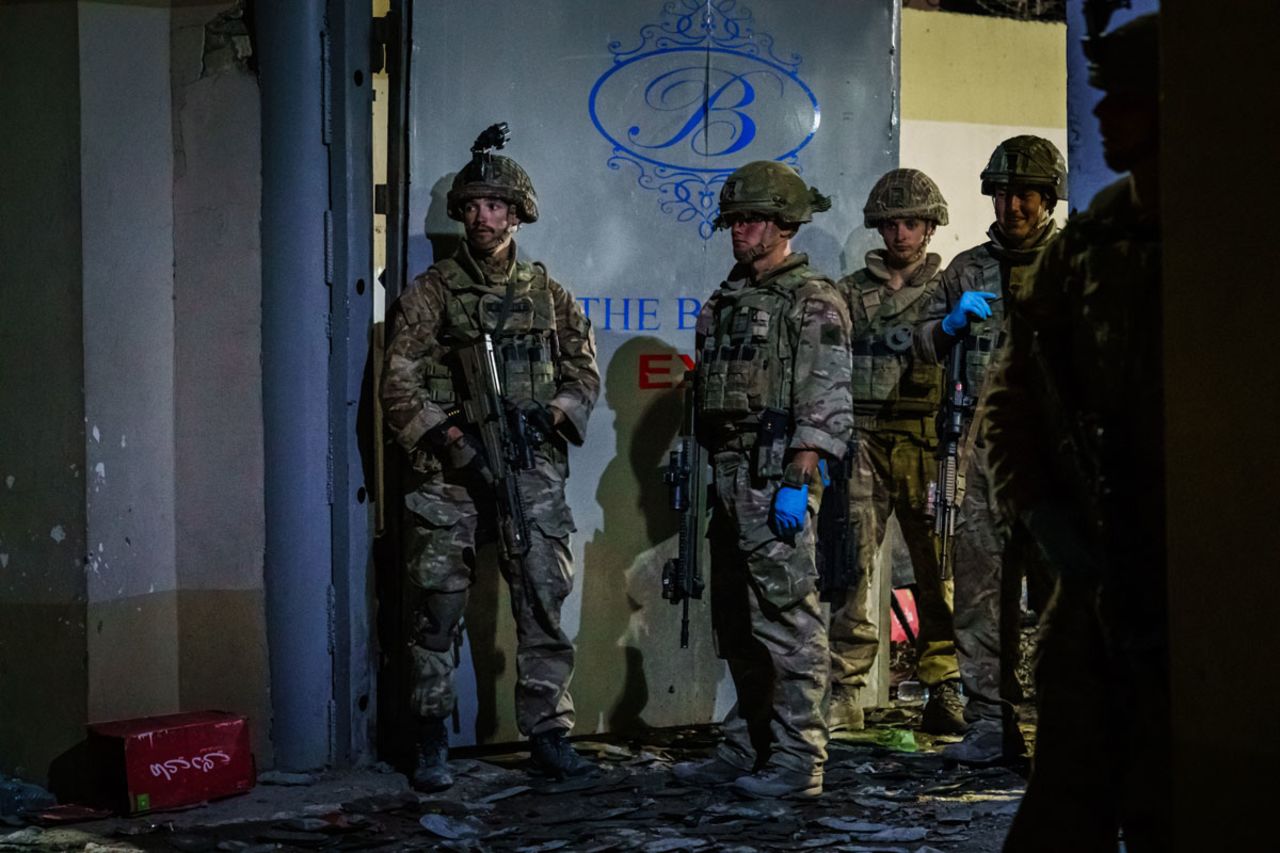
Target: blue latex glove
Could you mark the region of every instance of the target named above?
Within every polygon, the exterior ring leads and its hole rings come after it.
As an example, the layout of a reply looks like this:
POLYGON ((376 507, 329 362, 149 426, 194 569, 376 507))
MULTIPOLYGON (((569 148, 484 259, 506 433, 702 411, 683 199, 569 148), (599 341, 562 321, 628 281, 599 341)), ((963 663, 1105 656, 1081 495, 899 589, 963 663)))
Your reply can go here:
POLYGON ((956 336, 970 324, 970 317, 976 319, 984 319, 990 316, 992 312, 988 302, 997 298, 997 294, 978 291, 965 291, 961 295, 956 305, 941 323, 942 331, 951 336, 956 336))
POLYGON ((784 484, 779 487, 774 500, 772 519, 774 532, 781 537, 793 536, 802 530, 805 523, 809 492, 808 484, 798 487, 784 484))
POLYGON ((831 481, 829 473, 827 460, 823 458, 819 460, 818 468, 822 484, 823 484, 824 488, 831 486, 831 481))

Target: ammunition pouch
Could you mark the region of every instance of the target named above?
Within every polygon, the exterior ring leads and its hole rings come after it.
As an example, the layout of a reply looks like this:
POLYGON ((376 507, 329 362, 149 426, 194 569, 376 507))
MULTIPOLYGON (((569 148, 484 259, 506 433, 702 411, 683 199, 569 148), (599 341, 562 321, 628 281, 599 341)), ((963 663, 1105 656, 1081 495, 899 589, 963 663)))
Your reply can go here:
POLYGON ((852 275, 851 291, 845 292, 854 320, 855 338, 851 343, 852 370, 851 387, 855 414, 887 416, 930 414, 937 409, 942 397, 943 371, 940 365, 930 364, 913 357, 914 332, 921 313, 936 289, 936 279, 921 287, 910 303, 892 308, 886 306, 882 291, 882 281, 873 277, 867 269, 852 275))
POLYGON ((763 479, 777 479, 784 474, 784 463, 791 430, 791 416, 784 410, 773 408, 767 408, 761 414, 758 422, 753 469, 754 476, 763 479))

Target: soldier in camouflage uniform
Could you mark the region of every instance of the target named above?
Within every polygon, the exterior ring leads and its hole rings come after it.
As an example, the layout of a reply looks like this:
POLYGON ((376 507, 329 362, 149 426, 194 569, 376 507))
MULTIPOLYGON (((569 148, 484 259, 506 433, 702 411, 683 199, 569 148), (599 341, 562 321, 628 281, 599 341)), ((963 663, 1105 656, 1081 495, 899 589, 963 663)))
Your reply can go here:
POLYGON ((724 724, 725 739, 713 759, 676 767, 676 777, 690 784, 732 784, 739 793, 755 797, 813 797, 821 794, 827 737, 823 716, 828 677, 825 607, 819 603, 814 532, 821 494, 820 462, 842 457, 852 424, 849 393, 849 318, 833 282, 811 268, 805 255, 791 253, 790 239, 814 211, 827 210, 831 203, 784 164, 760 160, 733 172, 721 192, 718 226, 730 229, 736 266, 703 307, 698 319, 696 384, 698 439, 709 453, 714 476, 710 537, 713 626, 719 654, 727 660, 739 699, 724 724))
POLYGON ((433 264, 399 299, 391 327, 381 395, 387 423, 411 460, 405 497, 404 550, 408 577, 413 710, 421 722, 416 786, 437 791, 450 786, 445 720, 455 706, 453 644, 474 572, 492 570, 476 563, 479 545, 496 540, 494 495, 483 450, 473 427, 459 414, 461 401, 471 396, 456 362, 455 351, 492 332, 507 401, 519 406, 545 438, 536 451, 535 467, 518 475, 530 525, 528 555, 519 562, 499 561, 509 589, 517 632, 516 714, 520 732, 530 737, 534 764, 553 777, 587 770, 564 738, 575 722, 569 688, 575 649, 560 625, 561 608, 574 583, 568 536, 575 528, 564 494, 568 444, 580 445, 600 386, 592 329, 574 298, 540 263, 518 260, 513 236, 518 224, 536 222, 538 212, 533 188, 525 172, 512 159, 474 150, 474 159, 457 174, 447 198, 449 216, 464 223, 467 238, 453 256, 433 264))
POLYGON ((850 485, 851 516, 858 547, 860 580, 844 604, 833 612, 831 621, 832 693, 827 722, 832 732, 862 729, 864 697, 859 695, 874 664, 880 641, 880 603, 873 595, 877 559, 890 513, 897 517, 912 558, 920 616, 917 673, 930 692, 921 725, 932 734, 964 731, 948 582, 943 582, 932 519, 928 515, 928 492, 936 470, 937 433, 935 419, 941 397, 942 373, 938 365, 912 357, 912 335, 921 315, 938 289, 941 257, 926 250, 935 228, 948 222, 946 202, 930 177, 915 169, 896 169, 882 176, 871 191, 864 210, 865 227, 878 229, 886 247, 867 253, 866 267, 839 281, 853 321, 852 374, 857 453, 854 477, 850 485))
POLYGON ((1085 213, 1074 217, 1042 254, 1027 286, 1017 294, 1010 323, 1011 343, 990 398, 988 438, 997 496, 1029 529, 1059 575, 1054 595, 1045 615, 1037 671, 1038 729, 1033 771, 1006 843, 1005 851, 1116 851, 1120 834, 1132 853, 1174 850, 1171 827, 1170 716, 1165 534, 1164 387, 1158 189, 1158 45, 1156 16, 1150 14, 1090 41, 1091 82, 1106 93, 1096 108, 1107 164, 1130 174, 1098 193, 1085 213))
POLYGON ((981 765, 1024 754, 1024 746, 1014 712, 1021 699, 1016 673, 1021 609, 1021 582, 1026 565, 1033 608, 1039 613, 1045 602, 1048 572, 1021 528, 1010 524, 994 505, 988 469, 984 396, 1005 338, 1004 306, 1024 284, 1033 263, 1058 232, 1051 216, 1056 202, 1067 197, 1067 175, 1064 157, 1048 139, 1018 135, 999 144, 980 176, 982 193, 992 197, 995 219, 985 242, 956 256, 944 272, 915 336, 916 359, 936 365, 959 352, 964 353, 966 389, 978 401, 960 440, 958 502, 960 507, 953 542, 955 630, 969 726, 964 742, 943 749, 944 757, 981 765))

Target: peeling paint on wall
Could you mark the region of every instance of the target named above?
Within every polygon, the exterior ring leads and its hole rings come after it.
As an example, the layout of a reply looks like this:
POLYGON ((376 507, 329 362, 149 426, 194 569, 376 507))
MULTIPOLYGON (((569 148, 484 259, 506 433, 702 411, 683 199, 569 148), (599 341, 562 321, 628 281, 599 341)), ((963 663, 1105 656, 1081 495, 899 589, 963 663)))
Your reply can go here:
POLYGON ((205 25, 201 77, 209 77, 230 69, 249 71, 253 53, 252 43, 243 0, 239 0, 233 7, 221 13, 205 25))
POLYGON ((104 543, 99 542, 97 546, 97 552, 89 554, 86 559, 84 568, 85 574, 91 574, 101 577, 101 569, 109 567, 107 562, 103 555, 104 551, 104 543))
POLYGON ((60 544, 62 542, 66 539, 66 534, 64 528, 60 525, 55 525, 50 532, 50 538, 55 542, 60 544))

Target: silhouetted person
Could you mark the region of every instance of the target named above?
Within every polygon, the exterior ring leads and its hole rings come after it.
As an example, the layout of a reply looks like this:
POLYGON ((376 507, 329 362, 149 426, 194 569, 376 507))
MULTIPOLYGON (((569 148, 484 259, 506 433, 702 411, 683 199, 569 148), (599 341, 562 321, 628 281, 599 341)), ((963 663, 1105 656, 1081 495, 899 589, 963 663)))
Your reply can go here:
POLYGON ((1107 164, 1130 174, 1100 192, 1086 212, 1070 219, 1061 236, 1043 253, 1028 288, 1018 296, 1003 373, 990 400, 991 463, 999 498, 1025 523, 1060 576, 1045 618, 1038 670, 1038 736, 1032 776, 1005 846, 1008 851, 1114 851, 1121 833, 1128 853, 1172 850, 1169 680, 1165 535, 1164 399, 1158 184, 1158 18, 1150 14, 1090 42, 1091 82, 1106 93, 1096 108, 1107 164))

